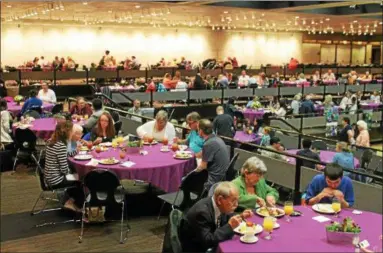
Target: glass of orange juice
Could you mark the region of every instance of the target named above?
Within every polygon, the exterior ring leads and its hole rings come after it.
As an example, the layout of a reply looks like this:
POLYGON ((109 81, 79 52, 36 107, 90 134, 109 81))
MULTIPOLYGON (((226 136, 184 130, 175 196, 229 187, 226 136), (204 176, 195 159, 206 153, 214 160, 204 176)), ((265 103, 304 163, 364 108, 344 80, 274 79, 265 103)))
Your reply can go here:
POLYGON ((267 217, 265 217, 263 221, 263 227, 265 231, 265 232, 269 233, 264 237, 264 239, 269 240, 271 239, 271 233, 273 230, 274 224, 273 217, 269 216, 267 217))
POLYGON ((284 207, 284 211, 286 215, 286 220, 287 222, 291 222, 290 216, 294 211, 293 204, 294 203, 290 201, 286 201, 284 207))
POLYGON ((341 210, 341 205, 340 201, 336 198, 333 198, 332 203, 332 209, 333 209, 335 213, 335 217, 338 218, 339 218, 339 213, 341 210))
POLYGON ((85 121, 86 120, 87 120, 89 116, 86 114, 84 116, 85 121))

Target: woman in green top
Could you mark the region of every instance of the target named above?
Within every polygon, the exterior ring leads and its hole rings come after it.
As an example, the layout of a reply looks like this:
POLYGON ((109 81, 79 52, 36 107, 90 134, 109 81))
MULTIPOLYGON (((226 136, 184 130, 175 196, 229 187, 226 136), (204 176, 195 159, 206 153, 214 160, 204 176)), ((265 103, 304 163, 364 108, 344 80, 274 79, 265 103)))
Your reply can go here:
POLYGON ((266 204, 270 206, 274 206, 279 197, 278 191, 275 189, 267 185, 263 177, 263 175, 268 171, 263 161, 256 157, 251 157, 246 161, 242 167, 241 171, 241 175, 232 181, 238 189, 239 193, 239 197, 238 208, 240 209, 255 208, 257 204, 260 206, 265 206, 266 204))

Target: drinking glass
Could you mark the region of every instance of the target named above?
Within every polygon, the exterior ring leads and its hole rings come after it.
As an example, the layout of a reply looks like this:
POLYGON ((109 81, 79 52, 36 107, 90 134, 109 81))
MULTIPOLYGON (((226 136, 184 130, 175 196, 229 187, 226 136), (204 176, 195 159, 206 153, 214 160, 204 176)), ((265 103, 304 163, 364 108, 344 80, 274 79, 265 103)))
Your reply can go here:
POLYGON ((339 215, 339 213, 341 210, 341 205, 340 201, 336 198, 335 197, 332 201, 332 209, 333 209, 335 213, 335 217, 337 218, 341 217, 339 215))
POLYGON ((112 146, 114 149, 115 151, 118 146, 118 144, 117 140, 113 140, 112 142, 112 146))
POLYGON ((264 231, 268 233, 264 238, 264 239, 269 240, 271 239, 271 232, 273 231, 274 223, 272 218, 274 217, 269 216, 264 218, 263 225, 264 231))
POLYGON ((96 157, 99 158, 100 158, 99 153, 101 152, 101 148, 102 147, 98 146, 95 148, 95 152, 97 153, 96 157))
POLYGON ((120 151, 119 155, 121 160, 123 161, 125 159, 126 155, 126 153, 122 151, 120 151))
POLYGON ((284 205, 284 211, 286 215, 286 220, 287 222, 291 222, 290 216, 294 211, 293 204, 294 203, 290 201, 286 201, 284 205))

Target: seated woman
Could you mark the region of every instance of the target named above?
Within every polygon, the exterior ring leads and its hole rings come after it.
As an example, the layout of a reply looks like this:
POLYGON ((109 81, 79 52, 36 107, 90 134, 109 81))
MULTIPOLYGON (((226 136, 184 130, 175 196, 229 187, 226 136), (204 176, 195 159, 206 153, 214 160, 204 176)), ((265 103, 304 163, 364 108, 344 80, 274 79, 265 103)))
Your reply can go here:
POLYGON ((279 110, 278 108, 275 112, 275 115, 278 117, 284 118, 287 112, 287 108, 286 101, 285 99, 281 99, 279 103, 279 110))
MULTIPOLYGON (((336 153, 333 158, 332 163, 337 164, 342 167, 342 168, 351 170, 355 169, 354 161, 354 157, 346 142, 338 142, 336 145, 336 153)), ((347 176, 351 173, 345 171, 342 175, 347 176)))
POLYGON ((79 116, 83 116, 87 115, 89 117, 93 113, 90 106, 86 103, 84 98, 82 97, 78 97, 76 101, 76 104, 71 107, 70 109, 70 113, 72 116, 73 117, 79 116))
POLYGON ((175 88, 177 83, 178 83, 178 80, 172 80, 172 76, 168 73, 166 73, 163 79, 163 85, 164 85, 166 89, 173 89, 175 88))
POLYGON ((375 103, 380 103, 380 96, 378 91, 373 91, 373 93, 370 97, 370 100, 374 102, 375 103))
POLYGON ((22 115, 29 110, 33 108, 41 108, 43 105, 43 101, 35 96, 37 96, 37 93, 35 89, 29 91, 30 98, 27 100, 25 102, 21 110, 20 115, 22 115))
POLYGON ((0 101, 0 113, 1 111, 0 120, 1 123, 0 126, 1 133, 0 138, 0 144, 8 144, 13 142, 13 141, 10 135, 11 131, 11 125, 12 117, 10 113, 7 109, 7 101, 1 98, 0 101))
POLYGON ((155 141, 161 141, 165 138, 166 138, 170 141, 174 141, 173 140, 176 136, 174 125, 169 122, 168 121, 168 115, 166 111, 160 110, 156 115, 155 120, 151 121, 148 122, 138 127, 136 131, 137 131, 137 135, 141 138, 145 139, 149 137, 153 137, 155 141))
POLYGON ((254 134, 259 135, 263 135, 263 129, 262 124, 263 126, 263 121, 264 120, 255 118, 250 127, 251 127, 254 134))
MULTIPOLYGON (((55 131, 50 139, 46 148, 46 158, 44 173, 44 177, 47 184, 52 187, 56 188, 71 187, 66 190, 69 199, 65 202, 64 207, 81 213, 80 207, 82 207, 84 199, 83 191, 80 182, 75 180, 71 181, 69 176, 70 174, 67 158, 67 144, 72 132, 73 124, 69 121, 61 121, 57 123, 55 131)), ((76 178, 78 175, 72 175, 71 178, 76 178)), ((74 152, 73 155, 77 153, 78 152, 74 152)))
POLYGON ((115 136, 115 129, 113 124, 113 120, 111 116, 108 112, 103 112, 100 116, 97 123, 97 126, 92 130, 91 135, 91 141, 93 141, 93 145, 97 145, 104 142, 111 142, 112 140, 115 136))
POLYGON ((68 142, 67 147, 68 154, 69 156, 73 156, 74 152, 77 152, 77 148, 81 146, 82 145, 86 145, 87 143, 86 141, 81 139, 81 138, 83 135, 83 130, 82 126, 78 125, 79 124, 74 124, 72 128, 72 133, 68 142))
POLYGON ((238 209, 246 209, 248 208, 253 209, 257 206, 265 206, 266 204, 269 206, 275 206, 276 202, 279 197, 278 191, 272 187, 268 186, 263 176, 267 172, 267 168, 262 160, 254 156, 246 160, 242 167, 241 171, 241 175, 232 181, 237 187, 239 192, 238 209))

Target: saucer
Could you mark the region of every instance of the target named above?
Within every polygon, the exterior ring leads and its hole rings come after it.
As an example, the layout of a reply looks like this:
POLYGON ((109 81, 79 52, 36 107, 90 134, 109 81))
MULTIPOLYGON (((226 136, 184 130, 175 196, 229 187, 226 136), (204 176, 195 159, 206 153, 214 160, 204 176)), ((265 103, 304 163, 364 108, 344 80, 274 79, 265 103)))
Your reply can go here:
POLYGON ((249 240, 250 239, 245 239, 245 236, 241 236, 240 239, 240 241, 244 243, 251 244, 256 243, 258 241, 258 237, 255 236, 249 240))

